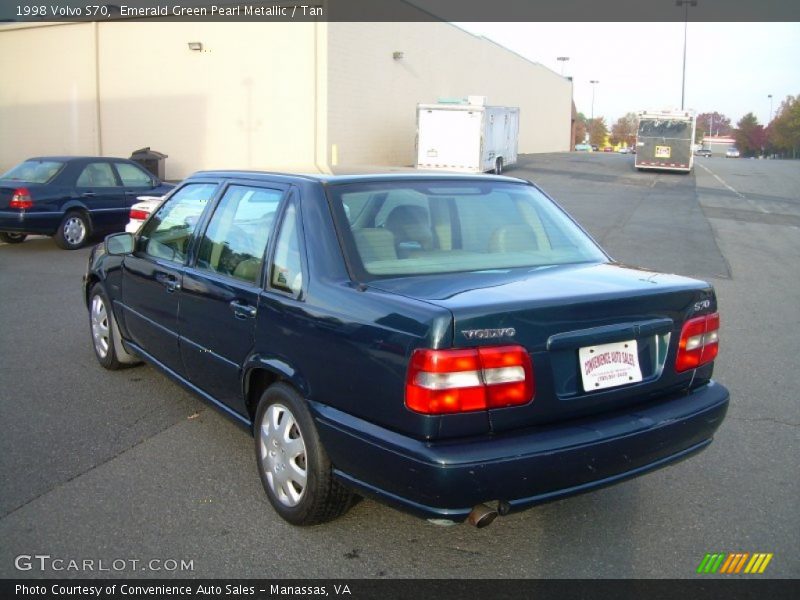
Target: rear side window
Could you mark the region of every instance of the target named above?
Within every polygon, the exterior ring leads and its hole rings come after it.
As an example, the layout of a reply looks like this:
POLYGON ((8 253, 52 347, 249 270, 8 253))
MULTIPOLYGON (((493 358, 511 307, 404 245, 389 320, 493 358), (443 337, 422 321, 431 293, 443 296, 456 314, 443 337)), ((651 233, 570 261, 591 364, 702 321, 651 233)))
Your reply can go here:
POLYGON ((124 186, 135 187, 148 187, 152 186, 152 179, 150 175, 140 168, 134 165, 127 163, 115 163, 117 171, 124 186))
POLYGON ((217 186, 211 183, 196 183, 186 185, 179 189, 162 204, 152 218, 146 222, 139 236, 139 246, 149 256, 180 263, 184 262, 190 242, 204 209, 213 196, 217 186))
POLYGON ((283 193, 279 190, 237 185, 232 185, 227 189, 215 210, 200 244, 197 261, 197 267, 253 284, 257 283, 262 269, 263 259, 283 193))
POLYGON ((94 163, 89 163, 83 170, 77 180, 76 186, 80 187, 117 187, 118 185, 114 172, 110 164, 106 162, 96 162, 94 163))
POLYGON ((520 268, 530 268, 582 262, 603 262, 608 258, 573 221, 540 191, 529 185, 481 180, 443 181, 399 181, 331 186, 331 195, 339 227, 346 229, 343 236, 350 263, 362 278, 381 277, 520 268))
POLYGON ((61 161, 26 161, 11 169, 0 177, 3 180, 8 180, 42 184, 49 183, 61 170, 65 163, 61 161))
POLYGON ((272 287, 291 294, 297 298, 302 290, 303 280, 303 274, 300 253, 299 232, 297 224, 297 215, 294 202, 286 208, 280 231, 275 247, 274 256, 270 271, 270 281, 272 287))

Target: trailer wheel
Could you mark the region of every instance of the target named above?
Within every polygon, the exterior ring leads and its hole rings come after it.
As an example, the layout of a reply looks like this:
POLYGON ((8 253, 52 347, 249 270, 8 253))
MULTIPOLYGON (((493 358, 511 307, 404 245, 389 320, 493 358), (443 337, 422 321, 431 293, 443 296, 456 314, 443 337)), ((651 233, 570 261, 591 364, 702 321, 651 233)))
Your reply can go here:
POLYGON ((497 175, 501 175, 503 171, 503 159, 501 158, 497 158, 495 165, 494 173, 497 175))

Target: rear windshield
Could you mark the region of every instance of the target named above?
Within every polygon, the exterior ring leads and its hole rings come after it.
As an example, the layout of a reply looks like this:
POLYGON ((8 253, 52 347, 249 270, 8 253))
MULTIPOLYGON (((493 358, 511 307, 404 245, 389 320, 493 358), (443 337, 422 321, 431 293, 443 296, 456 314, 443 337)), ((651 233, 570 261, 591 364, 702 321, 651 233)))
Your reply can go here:
POLYGON ((360 277, 370 278, 472 271, 505 270, 608 260, 606 256, 574 222, 550 200, 533 186, 503 182, 471 181, 397 181, 387 183, 353 184, 330 187, 330 193, 350 263, 360 277))
POLYGON ((28 160, 16 166, 1 176, 0 180, 10 180, 42 184, 50 182, 62 168, 65 162, 61 161, 40 161, 28 160))
POLYGON ((665 119, 661 120, 651 119, 641 120, 639 125, 638 134, 641 137, 659 136, 672 138, 687 139, 691 137, 691 122, 684 120, 677 120, 665 119))

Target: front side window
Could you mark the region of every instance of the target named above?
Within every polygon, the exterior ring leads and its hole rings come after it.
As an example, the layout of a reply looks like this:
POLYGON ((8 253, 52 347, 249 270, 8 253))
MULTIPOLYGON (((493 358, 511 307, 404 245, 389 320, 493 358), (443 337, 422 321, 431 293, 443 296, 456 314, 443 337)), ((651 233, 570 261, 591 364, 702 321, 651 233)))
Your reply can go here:
POLYGON ((184 262, 189 245, 203 211, 213 196, 217 186, 212 183, 197 183, 184 185, 162 204, 156 212, 144 225, 139 236, 139 247, 143 249, 144 253, 150 256, 180 263, 184 262))
POLYGON ((483 181, 395 181, 386 183, 349 184, 331 187, 331 195, 339 226, 348 229, 342 236, 352 242, 345 244, 350 263, 365 278, 538 267, 585 262, 605 262, 608 258, 573 221, 540 191, 530 185, 483 181))
POLYGON ((152 187, 152 179, 149 174, 137 166, 127 163, 115 163, 117 171, 124 186, 133 187, 152 187))
POLYGON ((200 244, 197 261, 197 267, 253 284, 257 283, 262 268, 263 258, 283 192, 279 190, 237 185, 231 185, 226 191, 215 210, 200 244))
POLYGON ((85 187, 89 188, 96 187, 116 187, 118 184, 112 168, 110 164, 106 162, 97 162, 93 163, 89 163, 83 170, 78 178, 76 185, 79 187, 85 187))

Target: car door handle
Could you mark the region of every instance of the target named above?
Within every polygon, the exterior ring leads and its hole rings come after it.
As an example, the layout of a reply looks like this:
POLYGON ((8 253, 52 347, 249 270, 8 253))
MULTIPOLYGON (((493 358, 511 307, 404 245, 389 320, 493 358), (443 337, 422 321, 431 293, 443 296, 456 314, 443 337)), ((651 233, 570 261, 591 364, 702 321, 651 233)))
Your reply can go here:
POLYGON ((94 197, 97 195, 93 192, 85 192, 81 195, 84 197, 94 197))
POLYGON ((181 286, 178 278, 173 275, 168 274, 164 273, 156 273, 155 279, 160 283, 165 286, 167 293, 173 293, 181 289, 181 286))
POLYGON ((257 308, 254 306, 242 303, 236 300, 230 302, 230 306, 234 314, 235 318, 239 319, 254 318, 257 313, 257 308))

